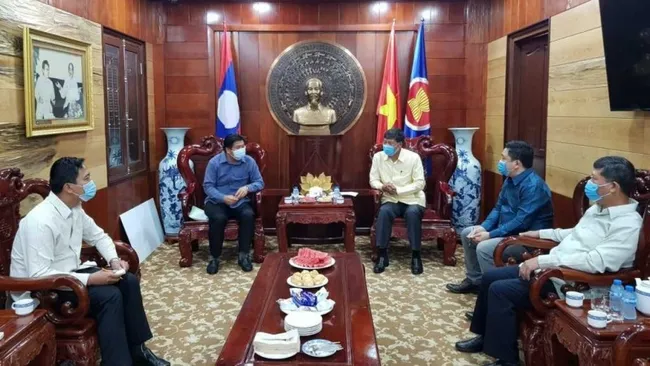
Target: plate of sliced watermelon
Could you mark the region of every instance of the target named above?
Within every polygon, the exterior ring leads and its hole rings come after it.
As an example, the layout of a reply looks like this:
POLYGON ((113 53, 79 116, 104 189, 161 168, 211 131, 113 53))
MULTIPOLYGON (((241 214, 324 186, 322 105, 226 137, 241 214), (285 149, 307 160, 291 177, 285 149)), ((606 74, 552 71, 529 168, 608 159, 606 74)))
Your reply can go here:
POLYGON ((290 265, 296 268, 309 270, 316 269, 322 269, 332 267, 335 263, 335 259, 327 253, 307 248, 302 248, 298 250, 298 255, 294 257, 289 260, 290 265))

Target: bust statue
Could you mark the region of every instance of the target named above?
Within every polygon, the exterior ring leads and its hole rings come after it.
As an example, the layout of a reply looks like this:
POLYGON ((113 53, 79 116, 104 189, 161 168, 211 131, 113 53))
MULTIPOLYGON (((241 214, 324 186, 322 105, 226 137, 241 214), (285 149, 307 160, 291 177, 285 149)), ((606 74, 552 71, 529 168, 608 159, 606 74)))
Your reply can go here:
POLYGON ((298 135, 330 135, 330 131, 329 126, 337 121, 335 110, 321 104, 320 101, 323 94, 322 81, 317 78, 310 78, 306 83, 306 89, 305 94, 308 99, 308 104, 293 111, 293 121, 301 126, 298 135))

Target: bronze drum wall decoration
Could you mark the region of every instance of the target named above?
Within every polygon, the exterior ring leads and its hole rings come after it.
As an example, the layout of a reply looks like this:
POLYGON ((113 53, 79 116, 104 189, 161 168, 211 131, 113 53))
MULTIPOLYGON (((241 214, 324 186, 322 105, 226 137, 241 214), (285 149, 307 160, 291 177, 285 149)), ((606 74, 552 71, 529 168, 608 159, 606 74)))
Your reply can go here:
POLYGON ((267 77, 267 103, 272 116, 282 129, 292 135, 342 135, 358 121, 365 107, 367 86, 365 75, 358 61, 349 50, 337 44, 324 41, 302 41, 288 47, 274 60, 267 77))

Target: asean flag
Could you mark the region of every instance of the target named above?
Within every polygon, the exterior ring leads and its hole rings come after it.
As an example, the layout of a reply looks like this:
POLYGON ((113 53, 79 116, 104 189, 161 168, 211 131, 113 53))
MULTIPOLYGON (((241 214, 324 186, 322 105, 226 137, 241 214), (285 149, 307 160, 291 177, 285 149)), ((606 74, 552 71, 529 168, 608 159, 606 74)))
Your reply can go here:
POLYGON ((240 111, 238 101, 234 67, 231 50, 230 38, 226 27, 224 23, 224 29, 221 38, 221 59, 220 78, 221 84, 219 94, 217 110, 216 133, 217 137, 225 138, 227 136, 234 133, 239 133, 240 129, 240 111))
POLYGON ((424 23, 421 23, 418 33, 414 56, 406 108, 404 132, 406 138, 414 138, 423 135, 430 135, 430 114, 429 83, 427 77, 427 71, 425 45, 424 38, 424 23))

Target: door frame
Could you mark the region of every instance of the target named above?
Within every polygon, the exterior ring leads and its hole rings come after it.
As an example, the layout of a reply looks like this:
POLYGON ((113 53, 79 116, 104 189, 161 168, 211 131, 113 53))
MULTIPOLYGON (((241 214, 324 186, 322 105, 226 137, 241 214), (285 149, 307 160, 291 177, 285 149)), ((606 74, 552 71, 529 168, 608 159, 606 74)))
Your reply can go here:
MULTIPOLYGON (((518 134, 517 123, 511 119, 517 115, 517 111, 520 94, 514 79, 515 71, 515 52, 518 42, 531 38, 547 35, 549 39, 549 47, 550 45, 550 20, 546 19, 508 35, 507 42, 506 71, 505 111, 504 124, 504 145, 509 140, 508 137, 518 134)), ((544 77, 547 88, 549 84, 549 51, 546 58, 545 63, 546 64, 544 77)), ((548 117, 548 90, 544 95, 543 112, 546 117, 548 117)), ((547 120, 542 127, 541 133, 546 140, 547 130, 547 120)), ((545 178, 545 166, 542 178, 545 178)))

